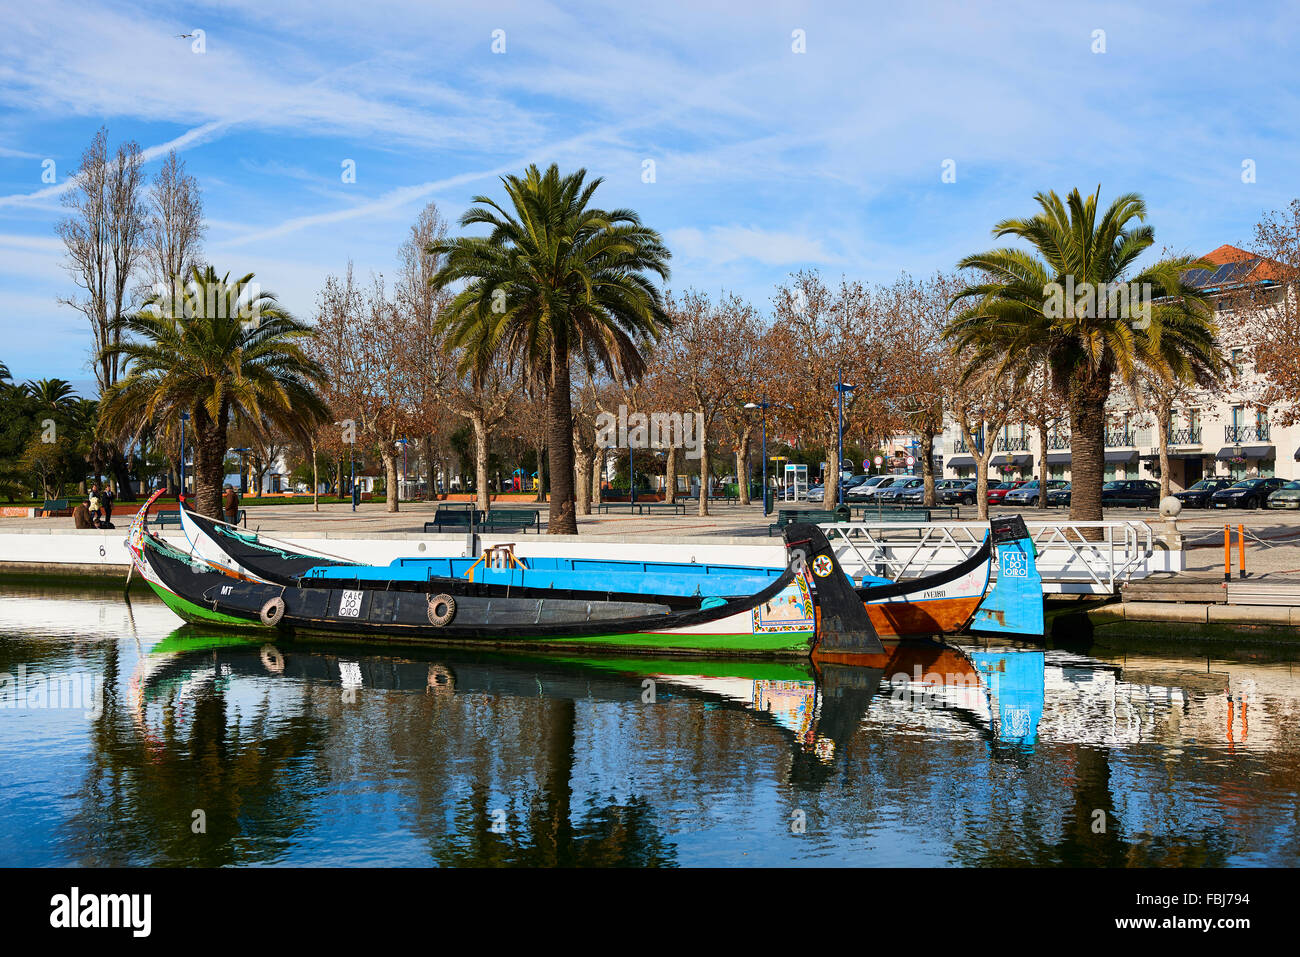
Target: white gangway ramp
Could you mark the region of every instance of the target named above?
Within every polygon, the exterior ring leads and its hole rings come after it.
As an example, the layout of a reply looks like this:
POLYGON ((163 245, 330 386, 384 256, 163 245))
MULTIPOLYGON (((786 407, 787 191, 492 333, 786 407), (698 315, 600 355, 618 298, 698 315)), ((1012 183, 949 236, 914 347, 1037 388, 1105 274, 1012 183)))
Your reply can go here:
MULTIPOLYGON (((1120 585, 1158 572, 1183 571, 1183 552, 1166 548, 1143 521, 1098 521, 1094 522, 1026 522, 1027 527, 1034 542, 1045 594, 1116 594, 1120 585)), ((853 576, 874 575, 895 580, 923 576, 952 566, 978 549, 989 529, 986 523, 952 522, 910 523, 868 522, 822 524, 843 569, 853 576)))

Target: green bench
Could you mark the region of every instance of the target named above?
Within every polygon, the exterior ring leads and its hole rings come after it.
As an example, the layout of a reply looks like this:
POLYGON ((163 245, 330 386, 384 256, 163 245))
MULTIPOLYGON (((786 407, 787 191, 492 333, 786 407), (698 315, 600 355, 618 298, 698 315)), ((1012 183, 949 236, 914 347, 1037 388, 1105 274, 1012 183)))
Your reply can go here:
POLYGON ((541 533, 540 510, 518 509, 494 509, 487 512, 480 523, 480 530, 489 531, 497 529, 522 529, 526 531, 531 526, 541 533))
POLYGON ((854 511, 861 513, 857 521, 906 522, 932 522, 936 513, 945 513, 949 519, 957 519, 959 512, 956 506, 939 506, 928 508, 921 506, 879 506, 868 504, 853 506, 854 511))
POLYGON ((678 500, 673 502, 664 502, 660 501, 641 503, 636 503, 639 513, 653 513, 657 511, 671 511, 676 514, 686 515, 687 511, 687 502, 678 500))
POLYGON ((849 521, 849 513, 847 508, 843 507, 833 510, 779 509, 777 522, 769 525, 769 535, 782 531, 790 524, 801 522, 815 524, 824 524, 844 522, 849 521))
POLYGON ((672 503, 659 501, 643 502, 602 502, 598 504, 597 511, 606 513, 614 509, 625 509, 634 514, 652 514, 657 511, 671 511, 685 515, 687 510, 687 502, 681 500, 672 503))
MULTIPOLYGON (((173 525, 181 527, 180 514, 179 509, 161 509, 150 515, 150 522, 157 526, 166 526, 173 525)), ((239 509, 235 524, 246 527, 247 512, 243 509, 239 509)))
POLYGON ((64 499, 45 500, 39 511, 43 517, 56 513, 67 511, 70 507, 69 503, 69 499, 63 498, 64 499))
POLYGON ((425 533, 440 532, 445 528, 460 528, 469 529, 474 526, 482 525, 485 513, 479 509, 439 507, 433 520, 424 523, 423 529, 425 533))

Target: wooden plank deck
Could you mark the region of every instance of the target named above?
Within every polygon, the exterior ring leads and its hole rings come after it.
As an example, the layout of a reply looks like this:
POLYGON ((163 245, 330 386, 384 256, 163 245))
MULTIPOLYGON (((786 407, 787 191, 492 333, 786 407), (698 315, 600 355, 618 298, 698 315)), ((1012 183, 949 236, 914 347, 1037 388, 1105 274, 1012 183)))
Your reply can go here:
POLYGON ((1237 579, 1225 584, 1222 579, 1181 575, 1169 577, 1153 577, 1127 583, 1120 589, 1123 601, 1166 602, 1275 606, 1300 606, 1300 582, 1276 579, 1237 579))

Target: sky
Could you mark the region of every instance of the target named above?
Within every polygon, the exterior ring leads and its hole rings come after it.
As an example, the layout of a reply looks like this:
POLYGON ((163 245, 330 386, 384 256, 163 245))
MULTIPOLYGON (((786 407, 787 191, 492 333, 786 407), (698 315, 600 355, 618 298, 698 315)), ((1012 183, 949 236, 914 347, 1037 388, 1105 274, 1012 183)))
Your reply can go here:
POLYGON ((1260 217, 1300 196, 1300 133, 1294 61, 1300 30, 1295 4, 987 2, 927 3, 599 3, 298 0, 171 4, 0 0, 0 356, 17 380, 58 376, 93 394, 87 321, 58 298, 76 295, 55 230, 79 157, 99 126, 108 127, 110 147, 134 139, 146 153, 149 178, 174 148, 201 185, 207 231, 202 252, 221 272, 252 273, 299 318, 309 319, 324 278, 353 264, 358 275, 391 273, 413 220, 429 201, 454 225, 476 195, 503 196, 499 178, 535 162, 603 177, 596 204, 632 208, 664 236, 673 256, 671 290, 736 291, 767 311, 775 287, 800 268, 877 283, 951 268, 960 257, 996 246, 989 229, 1002 218, 1032 214, 1040 190, 1143 194, 1159 248, 1202 255, 1224 243, 1248 246, 1260 217))

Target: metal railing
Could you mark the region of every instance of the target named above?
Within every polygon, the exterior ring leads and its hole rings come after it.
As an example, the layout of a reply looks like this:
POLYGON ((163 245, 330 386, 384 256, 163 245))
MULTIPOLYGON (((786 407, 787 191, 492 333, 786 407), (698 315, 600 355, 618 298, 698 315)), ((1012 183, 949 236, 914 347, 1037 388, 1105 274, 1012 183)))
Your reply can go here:
POLYGON ((1225 441, 1230 442, 1249 442, 1260 441, 1265 442, 1270 441, 1270 426, 1265 423, 1252 426, 1225 426, 1225 441))
MULTIPOLYGON (((1152 528, 1142 521, 1097 521, 1093 522, 1026 522, 1038 553, 1037 562, 1045 594, 1086 594, 1115 595, 1120 584, 1168 567, 1151 562, 1156 549, 1152 528)), ((894 580, 924 576, 950 568, 979 549, 989 528, 986 524, 949 522, 915 523, 865 522, 822 525, 843 569, 851 575, 869 574, 894 580)))
POLYGON ((1071 448, 1071 432, 1049 431, 1047 439, 1047 446, 1048 450, 1067 450, 1071 448))
POLYGON ((1174 430, 1169 433, 1168 442, 1169 446, 1182 445, 1198 445, 1202 443, 1200 426, 1174 430))
POLYGON ((1133 430, 1122 429, 1114 430, 1107 429, 1105 433, 1105 445, 1108 447, 1130 447, 1135 445, 1133 430))
POLYGON ((1029 438, 1026 436, 998 436, 995 446, 995 451, 1028 451, 1029 447, 1029 438))

